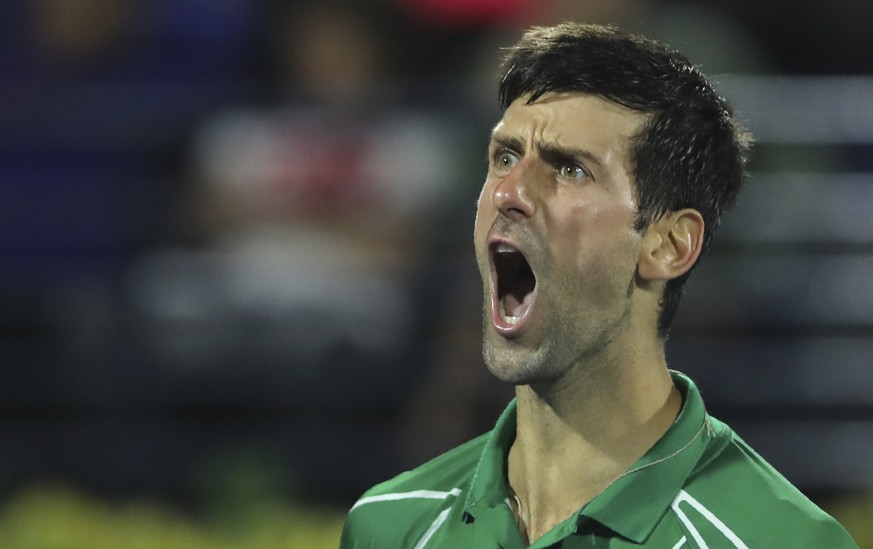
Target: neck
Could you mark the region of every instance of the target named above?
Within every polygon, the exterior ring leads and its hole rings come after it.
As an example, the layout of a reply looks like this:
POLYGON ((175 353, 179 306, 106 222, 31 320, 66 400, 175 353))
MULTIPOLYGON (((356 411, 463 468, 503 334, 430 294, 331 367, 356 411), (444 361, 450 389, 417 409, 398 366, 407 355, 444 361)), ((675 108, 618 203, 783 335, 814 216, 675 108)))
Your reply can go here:
POLYGON ((517 435, 508 457, 509 485, 521 504, 517 506, 521 529, 532 542, 577 511, 629 469, 671 426, 681 407, 681 396, 674 384, 662 359, 658 364, 648 364, 610 370, 599 375, 590 373, 586 378, 552 384, 547 387, 518 386, 517 391, 517 435))

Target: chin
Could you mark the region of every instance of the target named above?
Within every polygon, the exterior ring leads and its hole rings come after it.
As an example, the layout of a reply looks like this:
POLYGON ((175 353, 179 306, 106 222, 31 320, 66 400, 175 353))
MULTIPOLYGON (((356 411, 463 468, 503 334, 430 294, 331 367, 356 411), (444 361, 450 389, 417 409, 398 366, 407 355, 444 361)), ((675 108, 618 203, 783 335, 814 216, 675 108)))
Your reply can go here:
POLYGON ((525 385, 554 379, 554 375, 546 371, 546 367, 539 350, 527 350, 502 348, 498 349, 485 341, 483 355, 485 364, 491 374, 500 381, 506 383, 514 385, 525 385))

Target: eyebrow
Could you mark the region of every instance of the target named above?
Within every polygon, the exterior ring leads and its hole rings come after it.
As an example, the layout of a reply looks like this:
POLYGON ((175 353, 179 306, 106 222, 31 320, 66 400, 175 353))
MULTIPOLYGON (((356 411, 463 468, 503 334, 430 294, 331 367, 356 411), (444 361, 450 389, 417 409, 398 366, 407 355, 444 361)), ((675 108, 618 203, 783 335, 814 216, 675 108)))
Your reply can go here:
MULTIPOLYGON (((568 162, 576 162, 582 160, 588 164, 592 164, 603 169, 604 163, 596 154, 584 149, 564 147, 556 144, 539 141, 534 146, 538 154, 548 163, 553 165, 568 162)), ((525 150, 525 145, 520 139, 510 136, 493 133, 491 141, 491 149, 496 145, 522 154, 525 150)))

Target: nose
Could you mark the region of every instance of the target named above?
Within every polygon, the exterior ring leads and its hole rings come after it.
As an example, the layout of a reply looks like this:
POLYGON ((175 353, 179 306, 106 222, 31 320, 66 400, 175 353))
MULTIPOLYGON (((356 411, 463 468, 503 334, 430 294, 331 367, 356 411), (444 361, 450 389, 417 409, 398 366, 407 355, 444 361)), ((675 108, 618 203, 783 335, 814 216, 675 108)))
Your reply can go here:
POLYGON ((492 198, 496 207, 504 216, 511 217, 521 216, 530 217, 534 215, 536 209, 531 187, 532 167, 523 162, 518 165, 508 174, 496 183, 492 191, 492 198))

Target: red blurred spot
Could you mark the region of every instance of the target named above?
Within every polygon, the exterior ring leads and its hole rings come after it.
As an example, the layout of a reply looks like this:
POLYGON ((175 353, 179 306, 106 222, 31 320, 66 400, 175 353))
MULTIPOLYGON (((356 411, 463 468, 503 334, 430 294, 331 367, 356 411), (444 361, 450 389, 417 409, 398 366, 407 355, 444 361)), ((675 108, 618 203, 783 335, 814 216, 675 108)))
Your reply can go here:
POLYGON ((526 23, 533 15, 546 7, 550 3, 546 0, 400 0, 400 5, 415 17, 433 24, 445 26, 483 26, 526 23))

